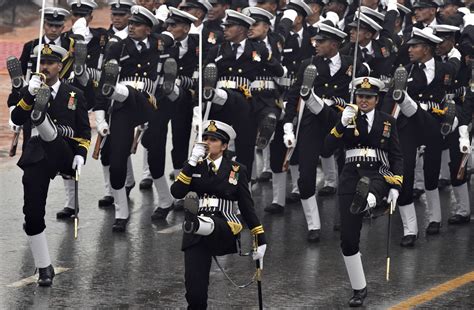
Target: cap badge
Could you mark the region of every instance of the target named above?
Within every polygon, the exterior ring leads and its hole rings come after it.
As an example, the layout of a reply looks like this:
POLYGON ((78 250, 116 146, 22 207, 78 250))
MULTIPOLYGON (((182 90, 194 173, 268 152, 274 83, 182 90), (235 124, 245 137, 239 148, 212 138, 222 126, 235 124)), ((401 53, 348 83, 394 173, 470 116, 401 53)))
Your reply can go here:
POLYGON ((212 132, 216 132, 217 130, 217 129, 216 125, 214 121, 211 121, 208 127, 207 126, 207 131, 212 132))
POLYGON ((45 55, 51 55, 53 52, 51 48, 50 48, 48 44, 45 44, 42 50, 42 54, 45 55))
POLYGON ((361 88, 365 89, 369 89, 373 86, 370 83, 368 78, 364 78, 364 79, 361 85, 361 88))

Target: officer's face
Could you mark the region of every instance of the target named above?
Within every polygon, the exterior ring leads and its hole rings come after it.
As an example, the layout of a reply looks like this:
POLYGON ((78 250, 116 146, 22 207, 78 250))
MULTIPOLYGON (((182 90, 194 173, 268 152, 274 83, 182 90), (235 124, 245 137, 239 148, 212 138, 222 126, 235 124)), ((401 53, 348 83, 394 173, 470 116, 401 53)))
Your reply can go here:
POLYGON ((251 26, 249 31, 248 36, 251 39, 256 39, 263 40, 267 35, 269 29, 269 25, 263 22, 257 22, 251 26))
POLYGON ((232 42, 236 42, 241 36, 244 32, 244 28, 243 26, 235 25, 226 25, 224 29, 224 39, 227 41, 232 42))
POLYGON ((449 17, 454 15, 458 13, 457 12, 458 6, 452 4, 448 4, 440 8, 440 15, 445 18, 445 17, 449 17))
POLYGON ((435 52, 437 56, 442 56, 448 54, 454 46, 454 39, 450 38, 452 39, 447 38, 449 39, 446 39, 441 43, 437 45, 435 52))
POLYGON ((130 16, 131 15, 126 13, 124 14, 116 13, 112 13, 111 16, 111 21, 113 26, 119 30, 121 30, 128 26, 128 20, 130 16))
POLYGON ((256 4, 256 7, 258 7, 266 10, 272 13, 273 14, 275 14, 277 9, 277 3, 273 2, 269 2, 265 1, 267 2, 260 2, 256 4))
POLYGON ((209 11, 207 16, 210 21, 223 19, 225 16, 225 10, 230 8, 229 7, 228 5, 220 4, 212 4, 212 6, 213 8, 209 11))
POLYGON ((415 18, 417 22, 432 22, 430 21, 434 18, 436 11, 436 9, 434 8, 419 8, 415 9, 415 18))
POLYGON ((377 104, 378 100, 378 96, 360 95, 356 95, 356 103, 359 108, 362 112, 367 113, 373 110, 377 104))
POLYGON ((157 1, 153 0, 136 0, 137 4, 144 7, 152 12, 156 9, 157 5, 157 1))
POLYGON ((188 33, 189 33, 190 27, 189 25, 182 23, 176 23, 172 24, 169 24, 166 30, 173 34, 174 38, 179 41, 185 39, 188 33))
POLYGON ((51 85, 55 83, 58 77, 58 75, 61 70, 63 66, 61 62, 47 59, 42 59, 40 65, 40 72, 46 76, 46 83, 51 86, 51 85))
POLYGON ((151 32, 151 28, 147 25, 133 22, 129 22, 129 37, 133 39, 141 41, 142 40, 149 36, 151 32))
POLYGON ((409 57, 411 62, 419 62, 423 60, 427 55, 429 53, 429 49, 426 45, 422 44, 413 44, 415 45, 410 45, 409 48, 408 53, 409 51, 409 57))
MULTIPOLYGON (((358 37, 359 42, 363 44, 367 43, 372 40, 373 34, 368 30, 364 28, 360 27, 359 30, 358 35, 359 39, 358 37)), ((350 39, 351 43, 355 43, 357 39, 357 28, 354 28, 354 27, 350 29, 350 39)))
POLYGON ((46 22, 44 24, 44 30, 45 36, 49 39, 54 41, 55 40, 60 36, 64 28, 64 25, 53 25, 46 22))
POLYGON ((330 57, 334 56, 335 53, 337 53, 337 43, 334 41, 329 39, 325 39, 323 40, 316 40, 316 55, 322 57, 330 57))
POLYGON ((227 148, 227 144, 224 143, 220 140, 214 137, 210 136, 204 136, 202 141, 209 145, 209 154, 211 158, 219 158, 227 148))

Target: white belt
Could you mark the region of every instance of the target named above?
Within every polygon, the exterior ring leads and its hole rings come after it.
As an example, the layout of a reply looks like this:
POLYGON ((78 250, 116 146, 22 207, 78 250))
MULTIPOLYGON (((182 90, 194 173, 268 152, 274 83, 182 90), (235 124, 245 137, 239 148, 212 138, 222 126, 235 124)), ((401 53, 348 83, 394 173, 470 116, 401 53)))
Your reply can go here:
POLYGON ((358 157, 361 156, 366 157, 370 157, 377 158, 376 152, 374 149, 362 148, 355 148, 357 149, 352 149, 346 150, 346 159, 354 157, 358 157))
POLYGON ((420 106, 423 110, 427 111, 428 109, 428 104, 422 103, 421 102, 420 106))
POLYGON ((274 81, 262 80, 256 80, 258 81, 254 81, 250 84, 250 88, 253 90, 254 89, 258 90, 267 89, 276 89, 276 84, 274 81))
POLYGON ((292 86, 293 82, 293 80, 292 78, 282 77, 279 77, 275 78, 276 81, 279 85, 288 87, 292 86))
POLYGON ((36 127, 34 127, 31 129, 31 133, 30 137, 34 137, 39 135, 38 130, 37 131, 36 127))
POLYGON ((135 89, 141 91, 143 91, 145 87, 145 83, 141 81, 123 81, 119 83, 126 86, 130 86, 135 89))
POLYGON ((214 207, 218 207, 219 205, 219 198, 201 198, 203 199, 199 199, 199 208, 214 207))

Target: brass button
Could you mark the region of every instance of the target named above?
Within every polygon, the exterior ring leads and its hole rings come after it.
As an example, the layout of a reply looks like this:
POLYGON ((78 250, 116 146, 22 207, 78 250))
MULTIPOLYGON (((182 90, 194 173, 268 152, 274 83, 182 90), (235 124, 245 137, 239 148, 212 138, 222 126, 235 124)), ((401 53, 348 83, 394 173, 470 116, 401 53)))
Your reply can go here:
POLYGON ((141 68, 141 64, 137 64, 137 67, 140 68, 141 68))
POLYGON ((371 167, 373 167, 373 164, 368 165, 371 167))
POLYGON ((147 72, 145 72, 144 71, 143 76, 147 76, 147 72))
POLYGON ((136 73, 135 72, 135 76, 138 76, 140 74, 136 73))
POLYGON ((329 87, 329 84, 327 83, 324 84, 325 87, 329 87))
POLYGON ((229 66, 228 71, 232 71, 232 67, 230 67, 229 66))
POLYGON ((355 165, 357 166, 355 167, 358 167, 359 169, 360 165, 359 163, 355 165))
POLYGON ((87 55, 87 59, 90 59, 92 57, 89 55, 87 55))
POLYGON ((296 64, 296 61, 293 61, 293 64, 296 64))
POLYGON ((421 98, 422 96, 422 94, 417 95, 421 98))
POLYGON ((334 85, 334 88, 337 89, 339 87, 336 85, 334 85))
POLYGON ((361 145, 362 144, 358 144, 359 148, 361 145))
POLYGON ((183 67, 179 67, 179 70, 183 70, 183 67))
POLYGON ((241 73, 242 73, 242 69, 238 69, 238 72, 241 73))
POLYGON ((147 65, 150 65, 150 62, 147 62, 147 65))
POLYGON ((433 98, 433 95, 430 95, 430 98, 433 98))

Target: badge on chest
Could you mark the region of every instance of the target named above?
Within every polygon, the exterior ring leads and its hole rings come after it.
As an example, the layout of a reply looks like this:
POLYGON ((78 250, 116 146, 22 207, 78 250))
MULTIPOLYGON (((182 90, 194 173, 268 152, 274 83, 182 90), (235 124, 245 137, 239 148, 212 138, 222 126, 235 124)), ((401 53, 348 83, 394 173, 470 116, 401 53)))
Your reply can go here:
POLYGON ((72 110, 76 110, 77 102, 76 93, 72 91, 72 92, 69 93, 70 96, 68 102, 68 106, 67 104, 68 109, 72 110))
POLYGON ((237 185, 239 176, 239 172, 240 166, 236 165, 232 165, 232 170, 230 171, 229 178, 229 183, 233 185, 237 185))
POLYGON ((389 121, 385 121, 384 123, 383 134, 382 132, 383 137, 388 138, 390 138, 391 130, 391 123, 389 121))

